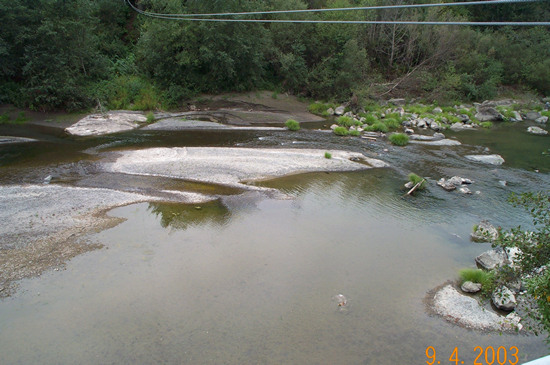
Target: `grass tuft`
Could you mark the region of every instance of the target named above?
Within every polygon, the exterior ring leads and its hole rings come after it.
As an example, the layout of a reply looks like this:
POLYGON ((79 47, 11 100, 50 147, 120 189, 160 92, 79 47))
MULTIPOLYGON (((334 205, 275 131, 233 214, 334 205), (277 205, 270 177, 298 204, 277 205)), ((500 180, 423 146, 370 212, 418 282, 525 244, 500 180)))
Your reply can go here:
POLYGON ((329 152, 325 152, 324 156, 326 159, 330 159, 332 158, 332 154, 329 152))
POLYGON ((408 176, 409 181, 415 186, 416 184, 421 183, 421 184, 417 189, 417 190, 421 190, 425 188, 426 183, 425 179, 414 173, 410 173, 408 176))
POLYGON ((285 124, 286 128, 292 131, 298 131, 300 128, 300 124, 296 120, 290 119, 285 122, 285 124))
POLYGON ((334 134, 341 136, 347 136, 349 133, 348 129, 344 127, 340 126, 338 127, 336 127, 333 131, 334 134))
POLYGON ((495 286, 495 280, 493 272, 490 272, 479 269, 466 268, 459 271, 460 281, 460 285, 467 281, 478 283, 482 285, 482 294, 490 294, 495 286))
POLYGON ((407 145, 409 141, 409 137, 405 134, 401 133, 393 133, 395 134, 391 134, 388 138, 392 144, 396 145, 397 146, 403 146, 407 145))
POLYGON ((150 112, 146 114, 147 122, 148 123, 150 124, 151 123, 155 122, 156 118, 155 120, 154 113, 152 112, 150 112))

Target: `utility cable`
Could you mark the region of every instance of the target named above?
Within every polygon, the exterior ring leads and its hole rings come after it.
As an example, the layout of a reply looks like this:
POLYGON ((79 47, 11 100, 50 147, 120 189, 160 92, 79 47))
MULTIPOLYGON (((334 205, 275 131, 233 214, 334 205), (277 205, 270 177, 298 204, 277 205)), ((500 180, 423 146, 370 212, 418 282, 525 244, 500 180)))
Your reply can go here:
MULTIPOLYGON (((478 0, 478 1, 443 3, 413 4, 390 5, 338 8, 329 8, 309 9, 287 10, 260 11, 248 12, 236 12, 214 13, 197 13, 191 14, 187 13, 179 14, 168 14, 148 12, 141 11, 142 14, 152 16, 173 17, 177 18, 182 17, 188 17, 192 18, 196 17, 227 16, 255 15, 276 14, 308 13, 317 12, 353 11, 364 10, 400 9, 407 8, 421 8, 434 7, 457 6, 486 5, 511 4, 516 3, 526 3, 531 2, 548 1, 546 0, 478 0)), ((135 9, 137 9, 131 4, 130 0, 127 0, 130 5, 135 9)))
MULTIPOLYGON (((130 0, 126 1, 132 9, 142 15, 158 19, 188 21, 217 22, 263 23, 308 23, 341 24, 385 24, 408 25, 449 25, 472 26, 550 26, 550 22, 456 22, 434 21, 386 21, 352 20, 319 20, 297 19, 244 19, 222 18, 197 18, 181 17, 176 14, 168 14, 152 13, 143 11, 134 6, 130 0)), ((496 0, 492 1, 476 1, 477 5, 500 3, 514 3, 523 2, 542 1, 540 0, 496 0)), ((439 6, 453 4, 470 4, 475 2, 467 2, 465 3, 433 4, 419 4, 415 6, 420 7, 424 5, 435 5, 439 6)), ((214 13, 214 15, 224 15, 229 16, 231 13, 214 13)), ((334 10, 332 9, 308 9, 311 10, 334 10)), ((406 5, 402 7, 416 7, 413 5, 406 5)), ((232 13, 241 15, 253 13, 232 13)), ((358 8, 341 8, 347 10, 356 9, 358 8)), ((284 11, 290 13, 295 11, 284 11)), ((363 7, 362 10, 368 10, 363 7)))

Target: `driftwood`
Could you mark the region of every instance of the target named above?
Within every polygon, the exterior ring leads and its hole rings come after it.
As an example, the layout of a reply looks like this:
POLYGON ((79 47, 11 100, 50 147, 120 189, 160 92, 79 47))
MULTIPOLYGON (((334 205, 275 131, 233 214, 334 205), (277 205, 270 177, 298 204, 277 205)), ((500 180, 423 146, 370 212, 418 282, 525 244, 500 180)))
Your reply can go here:
POLYGON ((421 186, 424 181, 425 183, 425 179, 422 179, 420 182, 415 185, 408 191, 406 195, 411 195, 417 188, 421 186))
POLYGON ((367 140, 376 142, 377 140, 377 139, 373 137, 363 136, 362 137, 363 139, 367 139, 367 140))

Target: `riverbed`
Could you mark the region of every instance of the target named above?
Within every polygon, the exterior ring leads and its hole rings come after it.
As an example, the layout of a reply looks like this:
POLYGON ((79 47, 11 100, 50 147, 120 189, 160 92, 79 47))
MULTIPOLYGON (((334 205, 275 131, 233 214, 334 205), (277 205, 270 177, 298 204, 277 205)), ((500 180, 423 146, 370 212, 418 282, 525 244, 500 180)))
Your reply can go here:
MULTIPOLYGON (((60 128, 37 125, 10 127, 11 135, 35 138, 37 142, 0 146, 0 184, 7 186, 26 184, 40 185, 50 175, 49 184, 73 188, 108 189, 151 197, 161 190, 180 191, 215 196, 214 200, 191 204, 151 201, 121 206, 105 213, 124 222, 110 228, 86 233, 85 239, 92 249, 34 277, 20 280, 16 293, 0 301, 0 364, 116 363, 227 364, 255 363, 362 364, 424 364, 427 347, 433 346, 441 363, 446 363, 455 347, 465 364, 474 364, 476 346, 518 348, 520 363, 549 353, 542 337, 472 331, 447 322, 427 311, 425 300, 431 290, 449 280, 457 280, 458 269, 474 266, 473 258, 490 247, 486 244, 473 243, 468 239, 473 225, 483 218, 503 227, 529 224, 528 215, 505 202, 509 193, 550 189, 550 158, 539 153, 549 146, 544 138, 519 133, 515 126, 497 126, 491 131, 468 131, 447 134, 463 143, 459 146, 391 146, 382 139, 376 142, 350 137, 343 138, 315 130, 320 125, 312 124, 297 132, 279 130, 135 131, 100 137, 76 138, 66 136, 60 128), (253 190, 161 176, 127 175, 102 168, 124 152, 159 147, 219 147, 342 150, 387 162, 390 167, 344 172, 307 173, 252 183, 253 190), (435 181, 456 175, 474 180, 472 196, 442 190, 435 181), (428 188, 414 197, 404 197, 402 186, 409 171, 428 178, 428 188), (500 153, 506 161, 502 166, 485 165, 464 159, 465 154, 500 153), (349 302, 343 309, 333 298, 342 293, 349 302), (282 196, 264 193, 275 190, 282 196)), ((7 127, 0 127, 0 134, 7 134, 7 127)))

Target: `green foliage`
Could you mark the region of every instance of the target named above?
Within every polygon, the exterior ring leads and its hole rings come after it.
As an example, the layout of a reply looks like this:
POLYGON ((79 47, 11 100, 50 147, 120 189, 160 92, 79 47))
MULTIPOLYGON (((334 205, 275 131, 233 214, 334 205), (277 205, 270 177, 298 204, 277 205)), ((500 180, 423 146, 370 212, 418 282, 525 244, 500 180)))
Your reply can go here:
POLYGON ((296 120, 290 119, 285 122, 285 124, 286 128, 292 131, 298 131, 300 128, 300 124, 296 120))
POLYGON ((466 268, 459 271, 460 281, 460 285, 467 281, 470 281, 474 283, 478 283, 482 285, 482 294, 488 295, 492 292, 495 287, 495 277, 493 272, 490 272, 479 269, 466 268))
POLYGON ((519 253, 516 258, 514 267, 505 267, 506 270, 497 273, 497 278, 502 277, 506 279, 521 278, 527 282, 528 294, 535 300, 535 304, 528 308, 528 315, 539 325, 538 329, 550 333, 550 269, 550 213, 550 191, 546 192, 526 193, 519 195, 512 194, 508 200, 515 206, 523 207, 531 215, 534 227, 534 231, 526 231, 519 226, 501 233, 493 245, 504 248, 509 247, 515 247, 519 249, 519 253))
POLYGON ((332 158, 332 154, 329 152, 325 152, 324 156, 326 159, 330 159, 332 158))
POLYGON ((355 136, 357 137, 361 135, 361 133, 357 130, 350 130, 349 133, 350 136, 355 136))
POLYGON ((9 123, 11 119, 10 119, 9 115, 5 114, 1 114, 3 115, 0 115, 0 124, 4 124, 9 123))
POLYGON ((481 122, 480 125, 483 129, 484 128, 488 129, 492 128, 493 124, 492 122, 488 121, 484 122, 481 122))
POLYGON ((349 127, 348 128, 354 125, 355 124, 353 118, 346 116, 341 116, 336 119, 336 123, 341 126, 345 127, 349 127))
POLYGON ((335 128, 334 127, 333 133, 340 136, 347 136, 349 133, 348 129, 344 127, 340 126, 335 128))
POLYGON ((401 126, 401 122, 399 120, 389 117, 391 118, 386 118, 381 121, 391 130, 399 128, 401 126))
POLYGON ((388 138, 392 144, 396 145, 397 146, 404 146, 408 144, 409 140, 409 139, 408 135, 401 133, 392 133, 388 138))
POLYGON ((377 121, 372 125, 365 129, 368 131, 377 131, 385 133, 387 133, 389 130, 388 126, 383 123, 379 121, 377 121))
POLYGON ((369 125, 373 125, 374 123, 378 121, 378 118, 373 114, 367 114, 365 117, 365 123, 369 125))
POLYGON ((105 81, 97 84, 93 93, 96 99, 99 100, 110 109, 152 110, 159 108, 161 101, 161 95, 153 84, 149 81, 143 78, 136 76, 121 76, 109 81, 105 81))
POLYGON ((155 120, 156 120, 153 112, 150 112, 146 114, 147 121, 146 122, 150 124, 151 123, 155 122, 155 120))
POLYGON ((308 107, 308 111, 313 114, 320 115, 325 117, 329 116, 327 112, 328 109, 334 107, 330 104, 326 104, 318 102, 317 102, 310 104, 308 107))
POLYGON ((408 105, 404 108, 407 112, 419 115, 431 113, 435 107, 427 105, 414 104, 412 105, 408 105))
POLYGON ((414 173, 410 173, 408 176, 409 181, 413 184, 413 186, 417 185, 417 184, 421 183, 417 189, 418 190, 422 190, 425 188, 426 184, 426 180, 418 175, 414 173))
POLYGON ((19 112, 18 115, 15 120, 14 123, 21 124, 26 122, 27 120, 27 119, 24 112, 19 112))

